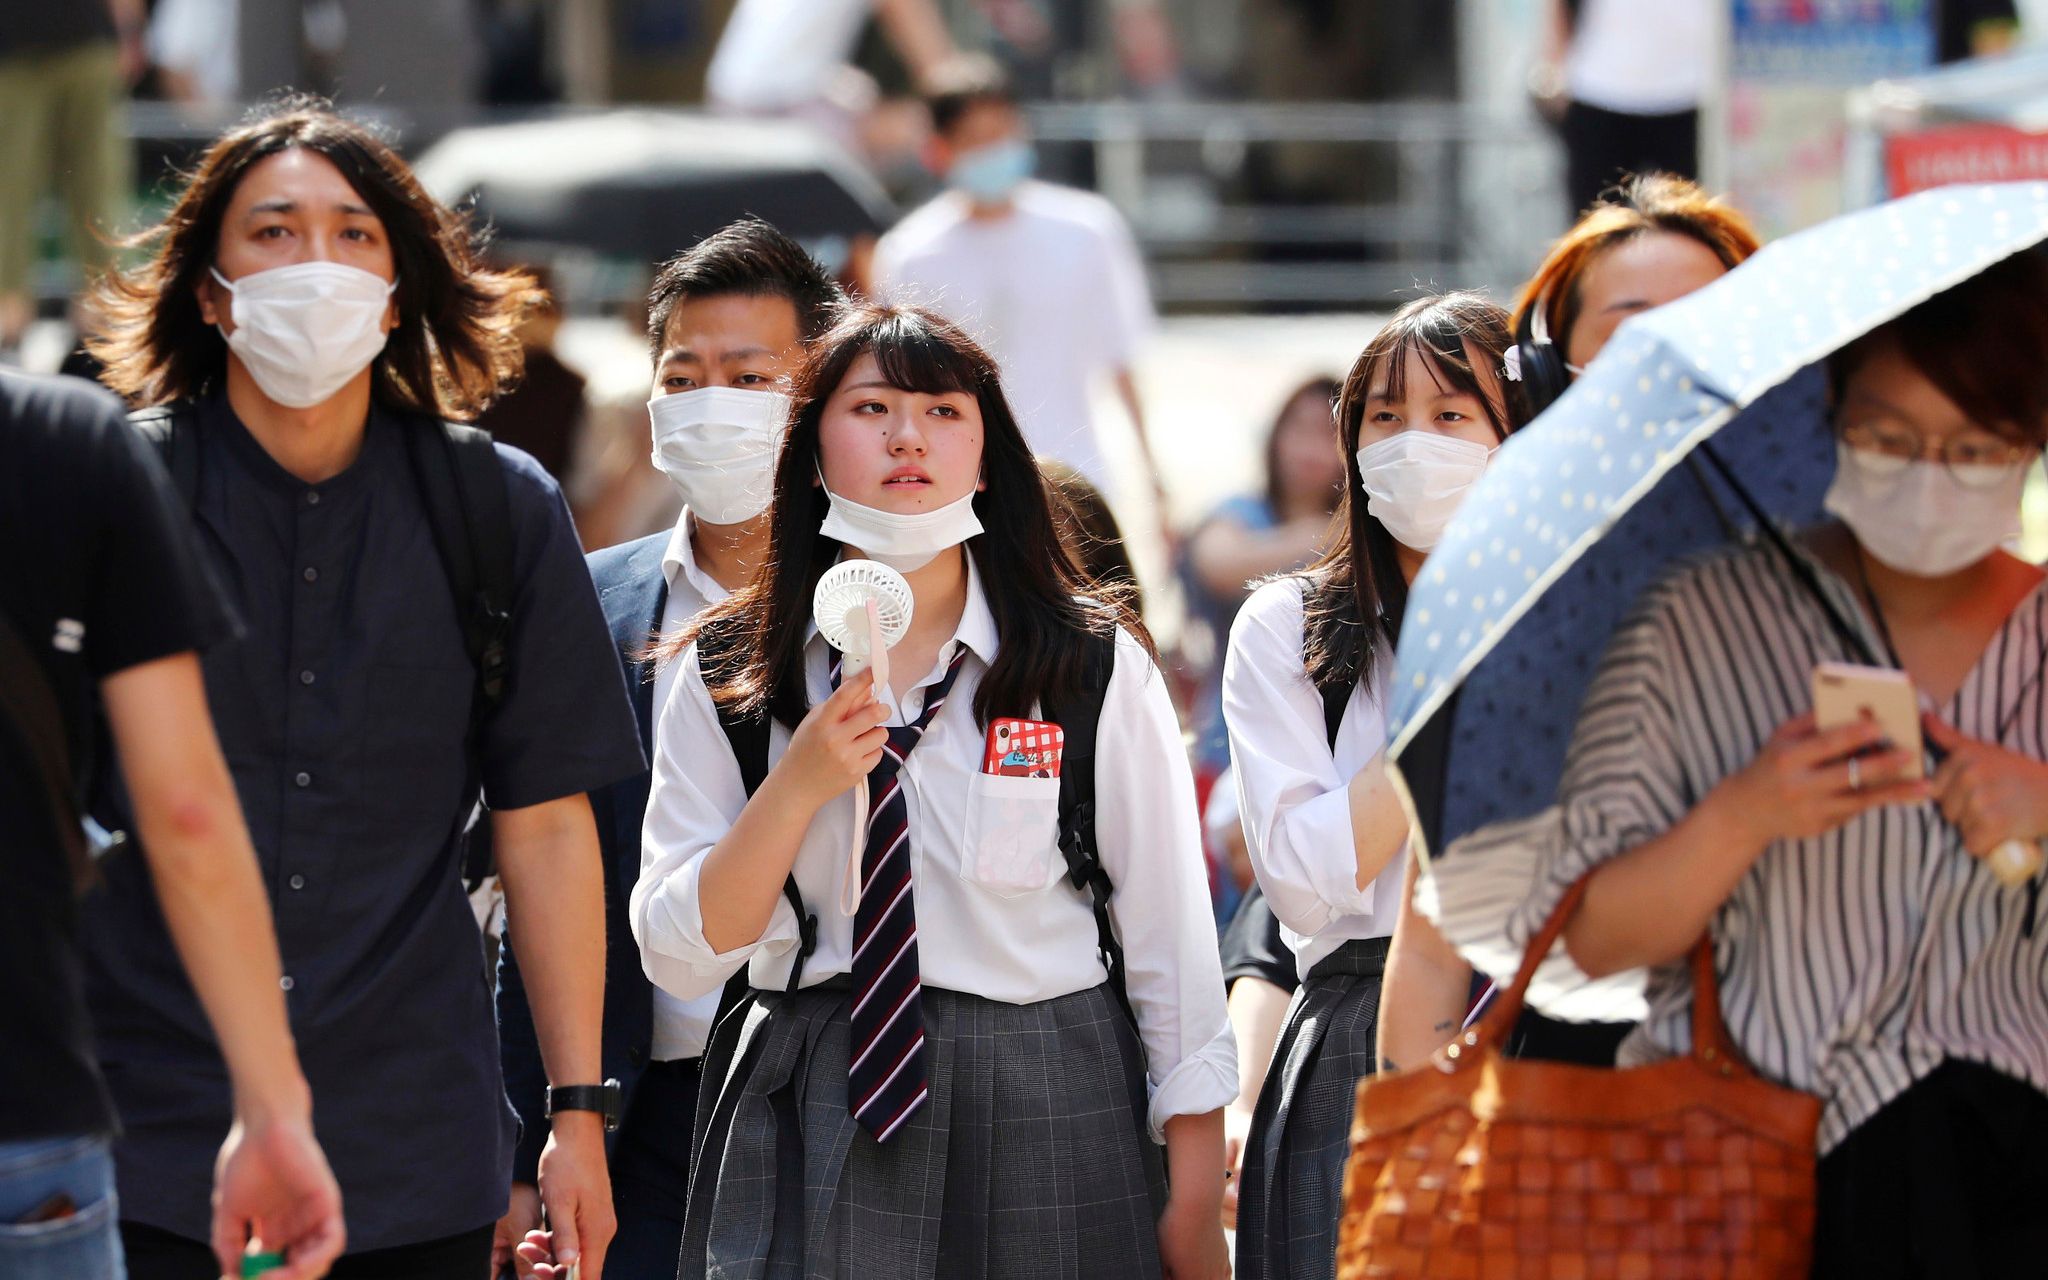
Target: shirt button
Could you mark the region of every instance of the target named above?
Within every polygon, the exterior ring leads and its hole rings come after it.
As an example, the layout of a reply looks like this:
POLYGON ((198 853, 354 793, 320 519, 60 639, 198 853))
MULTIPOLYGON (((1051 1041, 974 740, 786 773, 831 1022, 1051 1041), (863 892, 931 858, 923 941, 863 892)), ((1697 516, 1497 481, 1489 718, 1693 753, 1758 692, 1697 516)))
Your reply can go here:
POLYGON ((321 500, 321 496, 319 492, 315 491, 308 491, 305 496, 306 503, 310 506, 317 506, 321 500))
POLYGON ((291 889, 296 890, 302 890, 305 886, 305 878, 301 875, 295 874, 289 877, 288 884, 291 889))
POLYGON ((289 975, 284 975, 280 981, 280 986, 282 990, 288 992, 294 989, 295 983, 294 979, 289 975))
POLYGON ((310 786, 312 779, 310 773, 302 771, 296 774, 294 780, 296 786, 303 789, 310 786))
POLYGON ((305 686, 310 686, 315 683, 315 674, 310 670, 302 670, 298 676, 299 682, 305 686))
POLYGON ((308 566, 302 572, 302 579, 307 583, 313 583, 318 580, 319 574, 317 568, 308 566))

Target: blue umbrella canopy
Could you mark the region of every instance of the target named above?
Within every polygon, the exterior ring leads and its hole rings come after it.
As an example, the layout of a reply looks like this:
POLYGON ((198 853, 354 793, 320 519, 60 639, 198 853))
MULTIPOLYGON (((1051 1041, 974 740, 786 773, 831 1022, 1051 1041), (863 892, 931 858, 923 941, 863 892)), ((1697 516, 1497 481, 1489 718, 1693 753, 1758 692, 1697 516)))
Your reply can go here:
POLYGON ((1748 535, 1759 511, 1781 525, 1817 520, 1835 462, 1821 361, 1853 340, 2009 256, 2048 240, 2048 182, 1943 188, 1852 214, 1769 245, 1724 278, 1684 299, 1628 321, 1558 403, 1507 442, 1469 496, 1410 590, 1390 693, 1392 754, 1398 759, 1432 717, 1447 714, 1450 769, 1446 777, 1410 783, 1441 788, 1440 846, 1488 822, 1540 808, 1553 798, 1579 702, 1616 622, 1672 560, 1748 535))

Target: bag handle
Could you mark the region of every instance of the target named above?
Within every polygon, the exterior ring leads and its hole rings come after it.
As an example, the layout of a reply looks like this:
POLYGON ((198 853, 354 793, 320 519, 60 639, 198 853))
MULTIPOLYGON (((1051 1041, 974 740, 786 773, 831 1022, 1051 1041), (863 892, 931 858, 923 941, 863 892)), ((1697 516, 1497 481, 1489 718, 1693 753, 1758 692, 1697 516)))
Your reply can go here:
MULTIPOLYGON (((1546 959, 1585 897, 1593 871, 1588 872, 1570 886, 1545 924, 1528 945, 1514 981, 1481 1020, 1479 1026, 1464 1041, 1469 1048, 1504 1045, 1523 1009, 1527 990, 1539 965, 1546 959)), ((1711 933, 1703 933, 1689 953, 1694 990, 1692 1017, 1693 1053, 1703 1064, 1725 1076, 1753 1074, 1728 1035, 1721 1010, 1711 933)), ((1455 1041, 1445 1054, 1454 1059, 1464 1056, 1455 1041)))

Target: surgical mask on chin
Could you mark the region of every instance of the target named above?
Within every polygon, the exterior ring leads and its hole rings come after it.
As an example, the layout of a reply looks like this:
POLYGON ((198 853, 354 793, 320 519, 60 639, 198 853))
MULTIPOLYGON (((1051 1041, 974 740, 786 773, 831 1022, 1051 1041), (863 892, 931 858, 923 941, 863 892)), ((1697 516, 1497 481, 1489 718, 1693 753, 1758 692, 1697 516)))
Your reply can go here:
POLYGON ((819 533, 905 574, 926 566, 941 552, 982 533, 983 527, 972 507, 976 492, 971 489, 959 499, 931 511, 909 514, 892 513, 855 503, 832 493, 819 470, 819 481, 830 507, 819 533))
POLYGON ((949 169, 946 179, 949 185, 977 201, 994 204, 1007 200, 1035 169, 1035 155, 1029 143, 1020 138, 985 145, 962 153, 949 169))
POLYGON ((373 361, 384 348, 388 337, 382 324, 396 282, 345 264, 318 261, 293 264, 251 273, 231 282, 212 268, 213 278, 231 294, 230 315, 236 328, 231 334, 222 329, 224 340, 269 400, 299 410, 324 403, 373 361))
POLYGON ((791 398, 782 392, 721 387, 707 387, 654 397, 648 403, 653 443, 652 464, 672 481, 694 516, 714 525, 742 524, 767 510, 772 500, 774 471, 786 427, 791 398))
POLYGON ((1986 482, 1980 486, 1963 486, 1943 463, 1887 459, 1838 441, 1837 472, 1824 500, 1824 508, 1844 521, 1864 549, 1886 566, 1913 577, 1942 577, 1978 563, 2021 532, 2020 504, 2032 459, 2001 466, 1975 468, 1986 482))
POLYGON ((1423 430, 1407 430, 1360 449, 1356 456, 1369 513, 1380 521, 1398 542, 1416 551, 1432 551, 1470 488, 1486 470, 1494 450, 1478 443, 1423 430))

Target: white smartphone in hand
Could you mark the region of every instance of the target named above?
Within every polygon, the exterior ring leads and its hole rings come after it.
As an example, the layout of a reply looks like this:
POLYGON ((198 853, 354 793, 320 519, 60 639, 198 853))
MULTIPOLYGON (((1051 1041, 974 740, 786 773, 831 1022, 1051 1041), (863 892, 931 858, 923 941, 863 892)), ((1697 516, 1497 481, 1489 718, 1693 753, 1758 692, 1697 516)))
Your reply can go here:
POLYGON ((1909 779, 1924 776, 1924 755, 1917 693, 1908 674, 1894 669, 1830 662, 1817 665, 1813 674, 1814 715, 1818 729, 1826 730, 1850 724, 1866 716, 1877 720, 1891 747, 1905 752, 1910 758, 1909 779))

